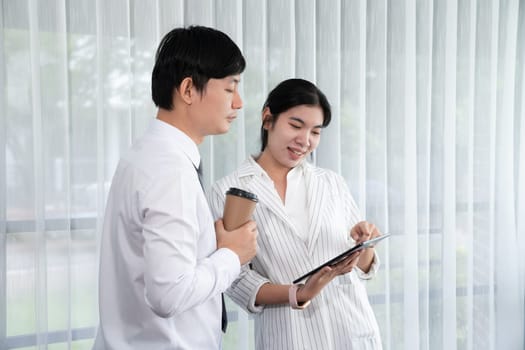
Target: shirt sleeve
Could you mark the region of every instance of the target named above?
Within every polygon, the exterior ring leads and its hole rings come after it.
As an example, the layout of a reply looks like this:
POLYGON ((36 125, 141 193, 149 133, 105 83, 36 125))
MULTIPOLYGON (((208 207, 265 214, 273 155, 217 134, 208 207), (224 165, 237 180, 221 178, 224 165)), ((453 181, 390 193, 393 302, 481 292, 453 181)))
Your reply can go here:
POLYGON ((244 265, 240 275, 232 284, 226 293, 232 300, 244 310, 251 313, 258 313, 264 311, 264 305, 256 305, 256 295, 263 284, 270 283, 270 280, 262 276, 255 271, 250 269, 249 265, 244 265))
MULTIPOLYGON (((264 284, 270 282, 269 280, 250 268, 249 264, 245 264, 242 268, 240 274, 231 285, 225 293, 238 305, 247 312, 256 313, 261 312, 265 307, 261 305, 255 305, 256 296, 260 287, 264 284)), ((225 195, 226 189, 221 187, 218 183, 215 183, 209 193, 208 199, 214 220, 221 218, 224 209, 225 195)))
POLYGON ((145 193, 141 193, 141 203, 143 222, 142 232, 144 241, 143 250, 145 264, 144 271, 145 295, 146 301, 154 312, 161 317, 172 317, 214 298, 227 289, 240 272, 240 265, 238 257, 228 249, 216 249, 216 241, 213 223, 206 201, 196 177, 185 173, 161 177, 170 181, 160 179, 152 183, 145 193))
POLYGON ((363 280, 367 280, 371 279, 376 276, 380 266, 380 260, 378 255, 376 251, 374 251, 374 257, 372 263, 368 272, 365 272, 362 270, 357 266, 355 267, 357 274, 358 277, 363 280))

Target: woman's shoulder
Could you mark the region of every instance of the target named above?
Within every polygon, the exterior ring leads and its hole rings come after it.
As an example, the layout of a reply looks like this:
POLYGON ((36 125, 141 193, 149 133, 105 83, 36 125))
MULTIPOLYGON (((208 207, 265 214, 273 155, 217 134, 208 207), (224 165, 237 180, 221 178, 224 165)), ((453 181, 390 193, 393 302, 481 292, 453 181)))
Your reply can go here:
POLYGON ((339 182, 344 181, 344 178, 338 173, 333 170, 326 168, 320 167, 310 163, 305 163, 305 169, 308 173, 309 172, 315 176, 337 181, 339 182))
POLYGON ((239 167, 229 174, 224 176, 216 181, 213 185, 213 189, 222 192, 226 190, 230 187, 234 187, 239 185, 243 183, 243 178, 250 174, 252 170, 252 165, 249 158, 243 162, 239 167))
POLYGON ((309 163, 305 170, 310 173, 311 179, 315 179, 324 183, 329 188, 331 192, 337 193, 341 193, 349 190, 348 185, 344 177, 335 171, 330 169, 317 166, 309 163))

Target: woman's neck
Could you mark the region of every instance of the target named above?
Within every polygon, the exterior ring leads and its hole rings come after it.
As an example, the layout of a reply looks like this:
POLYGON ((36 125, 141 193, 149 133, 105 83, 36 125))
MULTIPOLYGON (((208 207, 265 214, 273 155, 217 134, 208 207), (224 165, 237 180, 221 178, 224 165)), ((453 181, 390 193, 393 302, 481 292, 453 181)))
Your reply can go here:
POLYGON ((255 161, 263 168, 270 178, 274 181, 279 181, 286 180, 286 177, 291 168, 286 167, 278 163, 273 157, 269 156, 266 152, 262 152, 259 156, 255 158, 255 161))
POLYGON ((276 190, 283 203, 285 202, 285 198, 287 185, 287 175, 291 168, 285 167, 275 161, 275 159, 269 156, 266 152, 262 152, 255 160, 267 174, 273 182, 276 190))

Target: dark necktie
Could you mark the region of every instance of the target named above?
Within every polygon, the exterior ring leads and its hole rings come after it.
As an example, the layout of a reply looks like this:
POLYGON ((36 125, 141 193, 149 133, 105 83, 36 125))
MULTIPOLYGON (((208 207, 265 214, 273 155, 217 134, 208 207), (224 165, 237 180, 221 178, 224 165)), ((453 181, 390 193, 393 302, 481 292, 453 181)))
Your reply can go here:
MULTIPOLYGON (((222 320, 221 326, 222 330, 224 333, 226 332, 228 320, 227 319, 227 311, 225 305, 224 295, 221 292, 222 306, 222 320)), ((203 191, 205 192, 203 184, 203 182, 202 175, 203 177, 202 168, 202 161, 198 168, 195 168, 197 172, 199 181, 203 191)))
POLYGON ((197 171, 198 177, 202 190, 205 191, 204 189, 203 180, 202 164, 200 164, 198 168, 196 166, 195 169, 197 171))

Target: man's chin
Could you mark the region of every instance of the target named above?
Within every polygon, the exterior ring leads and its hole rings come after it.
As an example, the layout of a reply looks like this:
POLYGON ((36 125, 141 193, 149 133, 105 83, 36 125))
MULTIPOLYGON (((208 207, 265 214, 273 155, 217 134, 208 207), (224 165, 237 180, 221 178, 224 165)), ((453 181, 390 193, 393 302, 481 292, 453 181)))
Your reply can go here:
POLYGON ((220 135, 228 133, 230 129, 230 125, 228 124, 227 126, 220 128, 216 130, 211 134, 214 135, 220 135))

